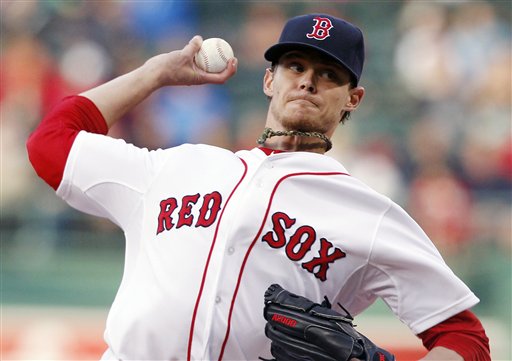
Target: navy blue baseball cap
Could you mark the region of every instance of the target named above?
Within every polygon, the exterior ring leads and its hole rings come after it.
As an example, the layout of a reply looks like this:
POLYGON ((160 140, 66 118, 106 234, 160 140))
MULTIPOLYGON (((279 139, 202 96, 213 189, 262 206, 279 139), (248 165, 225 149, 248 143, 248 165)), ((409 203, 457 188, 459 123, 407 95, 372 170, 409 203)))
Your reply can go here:
POLYGON ((313 48, 328 56, 345 67, 353 76, 357 84, 359 82, 362 72, 365 54, 364 53, 364 41, 362 31, 354 25, 342 19, 326 14, 309 14, 295 17, 290 19, 285 25, 279 39, 278 43, 270 47, 264 54, 265 59, 271 62, 277 62, 281 55, 289 51, 304 48, 313 48))

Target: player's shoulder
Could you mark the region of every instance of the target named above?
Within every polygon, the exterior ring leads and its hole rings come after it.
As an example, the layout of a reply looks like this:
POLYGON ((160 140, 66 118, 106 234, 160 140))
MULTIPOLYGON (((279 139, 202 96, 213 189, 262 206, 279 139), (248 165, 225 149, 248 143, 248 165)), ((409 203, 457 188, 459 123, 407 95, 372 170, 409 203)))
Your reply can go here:
POLYGON ((109 136, 81 131, 78 135, 74 143, 75 148, 84 146, 92 147, 130 150, 132 152, 146 153, 151 156, 159 156, 177 153, 192 153, 196 154, 234 156, 233 152, 227 149, 212 145, 204 144, 198 144, 186 143, 174 146, 164 148, 150 149, 146 147, 137 145, 121 138, 117 138, 109 136))
POLYGON ((228 158, 236 158, 235 153, 228 149, 213 145, 203 144, 198 144, 186 143, 173 147, 164 149, 164 152, 169 153, 180 153, 184 155, 188 154, 189 155, 195 157, 200 157, 200 159, 204 159, 215 158, 215 159, 227 157, 228 158))
POLYGON ((205 144, 197 144, 185 143, 177 146, 147 151, 147 155, 150 160, 160 161, 176 165, 181 165, 187 167, 209 165, 231 164, 234 162, 241 163, 238 157, 235 156, 233 152, 227 149, 216 146, 205 144))
POLYGON ((133 144, 123 139, 102 135, 84 132, 80 132, 73 146, 75 153, 83 157, 94 157, 98 159, 102 159, 106 162, 110 161, 114 163, 120 162, 124 164, 129 161, 150 164, 158 168, 170 162, 176 165, 180 164, 189 166, 212 163, 218 164, 221 162, 229 163, 229 160, 240 162, 233 152, 227 149, 212 145, 204 144, 195 144, 187 143, 170 147, 154 149, 150 149, 133 144))
POLYGON ((167 148, 164 150, 170 150, 174 149, 184 151, 198 152, 202 152, 207 154, 212 153, 219 153, 229 155, 227 154, 233 155, 234 153, 228 149, 213 145, 198 143, 183 143, 185 144, 178 145, 174 147, 167 148))

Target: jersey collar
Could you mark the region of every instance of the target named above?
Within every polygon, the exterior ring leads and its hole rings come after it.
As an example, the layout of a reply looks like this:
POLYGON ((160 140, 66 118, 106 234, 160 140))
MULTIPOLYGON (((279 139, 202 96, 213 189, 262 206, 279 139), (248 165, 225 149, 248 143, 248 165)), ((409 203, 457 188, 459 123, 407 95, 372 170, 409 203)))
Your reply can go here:
POLYGON ((257 148, 264 152, 267 156, 269 156, 273 154, 277 154, 287 152, 283 150, 277 150, 269 148, 263 147, 262 147, 257 148))

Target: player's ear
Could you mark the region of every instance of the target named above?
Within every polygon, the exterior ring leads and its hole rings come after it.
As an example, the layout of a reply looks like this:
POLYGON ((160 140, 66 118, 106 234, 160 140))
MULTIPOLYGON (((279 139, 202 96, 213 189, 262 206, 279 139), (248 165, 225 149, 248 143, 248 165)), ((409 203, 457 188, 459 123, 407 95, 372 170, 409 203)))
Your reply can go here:
POLYGON ((274 71, 269 68, 267 68, 263 79, 263 91, 266 96, 270 98, 273 96, 273 83, 274 71))
POLYGON ((365 89, 363 87, 359 86, 353 88, 349 90, 349 95, 348 93, 347 101, 343 110, 345 111, 349 111, 349 112, 354 110, 358 107, 361 102, 363 98, 365 93, 365 89))

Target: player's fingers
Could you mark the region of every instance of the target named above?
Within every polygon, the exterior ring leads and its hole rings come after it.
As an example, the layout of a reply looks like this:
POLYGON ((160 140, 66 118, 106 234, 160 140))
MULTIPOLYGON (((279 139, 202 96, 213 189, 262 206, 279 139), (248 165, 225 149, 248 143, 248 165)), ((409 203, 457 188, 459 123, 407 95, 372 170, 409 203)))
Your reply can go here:
POLYGON ((221 84, 225 82, 234 75, 235 75, 237 71, 238 59, 234 57, 228 61, 226 68, 222 72, 218 73, 212 73, 202 72, 203 81, 209 83, 217 84, 221 84))
POLYGON ((201 47, 203 40, 201 36, 196 34, 182 50, 183 55, 187 57, 194 57, 201 47))

